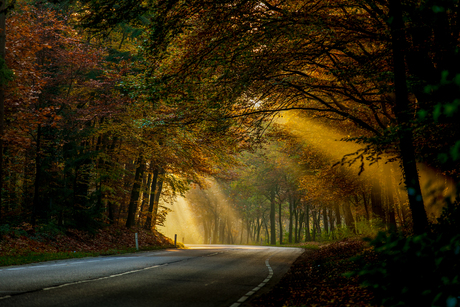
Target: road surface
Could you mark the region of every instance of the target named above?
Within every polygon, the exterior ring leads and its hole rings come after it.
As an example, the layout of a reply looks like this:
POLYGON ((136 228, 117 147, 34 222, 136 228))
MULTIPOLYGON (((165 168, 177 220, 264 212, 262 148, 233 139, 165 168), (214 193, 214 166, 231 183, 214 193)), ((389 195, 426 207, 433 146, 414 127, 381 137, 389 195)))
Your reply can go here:
POLYGON ((294 260, 302 253, 303 249, 278 247, 229 245, 187 245, 188 249, 177 250, 173 249, 111 256, 53 261, 27 265, 4 267, 0 267, 0 307, 39 306, 83 306, 87 307, 120 306, 162 306, 222 306, 231 307, 246 306, 254 296, 268 291, 287 271, 294 260))

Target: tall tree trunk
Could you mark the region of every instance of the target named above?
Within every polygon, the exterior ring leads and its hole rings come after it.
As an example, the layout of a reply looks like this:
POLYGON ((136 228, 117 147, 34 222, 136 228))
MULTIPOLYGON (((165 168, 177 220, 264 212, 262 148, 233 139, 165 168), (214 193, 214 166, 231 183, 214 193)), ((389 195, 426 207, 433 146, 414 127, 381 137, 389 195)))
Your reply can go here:
POLYGON ((153 210, 154 210, 157 186, 158 177, 159 173, 159 167, 155 167, 153 174, 153 177, 151 182, 150 193, 149 206, 146 221, 144 225, 144 229, 149 230, 153 229, 152 228, 153 210))
MULTIPOLYGON (((293 202, 293 198, 290 192, 288 196, 289 206, 289 243, 292 243, 293 239, 293 220, 294 210, 293 206, 294 206, 293 202)), ((295 227, 295 230, 297 230, 297 227, 295 227)))
POLYGON ((355 225, 355 221, 351 210, 350 204, 349 202, 345 202, 343 206, 345 218, 345 223, 347 227, 353 231, 353 233, 356 233, 355 225))
POLYGON ((305 214, 306 233, 305 242, 311 241, 310 221, 310 205, 306 205, 305 214))
POLYGON ((155 229, 157 224, 158 216, 159 203, 162 191, 164 180, 165 170, 162 168, 160 168, 159 173, 158 185, 157 189, 155 193, 154 205, 153 209, 152 228, 155 229))
POLYGON ((312 221, 313 225, 312 230, 312 240, 315 241, 316 241, 316 235, 318 230, 317 227, 317 219, 316 210, 312 210, 312 221))
MULTIPOLYGON (((368 221, 370 221, 370 215, 369 211, 368 202, 366 195, 366 194, 363 190, 362 194, 364 209, 365 207, 366 219, 368 221)), ((356 196, 356 200, 358 201, 358 199, 356 196)))
POLYGON ((299 221, 298 230, 297 241, 296 239, 295 243, 299 243, 301 241, 302 237, 303 219, 304 221, 305 212, 301 212, 300 214, 299 221))
MULTIPOLYGON (((0 80, 0 225, 2 220, 2 212, 3 204, 2 200, 3 196, 3 178, 4 174, 3 153, 3 147, 4 125, 4 110, 5 90, 5 86, 6 80, 0 80)), ((0 63, 5 63, 6 47, 6 28, 7 0, 0 0, 0 63)), ((5 64, 2 68, 1 66, 0 69, 3 69, 7 66, 5 64)))
POLYGON ((331 233, 334 234, 335 227, 334 224, 334 213, 332 209, 330 209, 328 213, 329 222, 330 230, 331 233))
POLYGON ((406 78, 404 49, 406 48, 405 28, 403 18, 402 6, 400 0, 389 0, 390 16, 390 30, 392 42, 394 82, 395 86, 395 104, 394 111, 399 127, 399 141, 402 164, 404 175, 405 184, 409 200, 409 205, 411 210, 413 222, 413 230, 415 234, 420 234, 428 230, 428 220, 421 191, 416 163, 412 130, 409 125, 411 119, 406 78))
POLYGON ((138 158, 138 165, 136 169, 134 181, 132 188, 130 200, 128 210, 128 215, 126 223, 126 227, 129 228, 135 225, 135 215, 137 210, 140 192, 141 183, 143 175, 145 168, 145 162, 142 154, 140 154, 138 158))
POLYGON ((40 185, 42 181, 41 176, 42 175, 41 168, 40 145, 41 147, 41 125, 39 124, 37 128, 36 154, 35 159, 35 165, 36 169, 35 171, 34 194, 33 201, 32 218, 31 223, 33 228, 35 226, 37 217, 42 217, 42 208, 40 198, 40 185))
MULTIPOLYGON (((294 213, 294 242, 298 243, 297 242, 299 241, 298 236, 298 231, 299 215, 298 210, 295 210, 294 213)), ((291 241, 289 242, 292 243, 291 241)), ((291 239, 291 235, 290 238, 291 239)))
POLYGON ((282 203, 280 200, 279 207, 279 241, 280 245, 283 244, 283 233, 282 216, 282 203))
POLYGON ((327 208, 323 208, 322 212, 323 214, 324 233, 326 234, 330 231, 329 230, 328 215, 327 208))
POLYGON ((143 218, 144 213, 144 209, 147 205, 149 202, 149 198, 151 194, 151 184, 152 174, 148 173, 147 176, 147 182, 144 181, 143 187, 144 186, 142 193, 142 202, 139 211, 139 217, 137 223, 138 226, 141 225, 141 222, 143 218))
POLYGON ((335 220, 336 218, 336 226, 339 228, 342 224, 340 210, 339 205, 336 203, 334 206, 335 213, 336 217, 335 220))
POLYGON ((385 213, 383 209, 382 200, 382 194, 380 182, 378 180, 373 182, 371 189, 371 205, 373 218, 375 218, 379 219, 381 223, 386 224, 385 213))
POLYGON ((219 219, 217 215, 215 215, 214 218, 214 228, 212 242, 213 244, 217 244, 218 242, 218 235, 219 223, 219 219))
POLYGON ((396 218, 395 207, 396 201, 395 203, 395 198, 394 191, 392 187, 392 176, 390 167, 389 165, 384 168, 384 172, 386 192, 385 194, 388 196, 388 229, 391 231, 396 231, 397 229, 396 218))
POLYGON ((270 244, 272 245, 276 245, 276 233, 275 214, 275 191, 273 188, 270 192, 270 226, 271 230, 270 239, 270 244))
POLYGON ((269 232, 267 223, 264 217, 263 221, 266 233, 266 241, 267 243, 270 242, 270 232, 269 232))

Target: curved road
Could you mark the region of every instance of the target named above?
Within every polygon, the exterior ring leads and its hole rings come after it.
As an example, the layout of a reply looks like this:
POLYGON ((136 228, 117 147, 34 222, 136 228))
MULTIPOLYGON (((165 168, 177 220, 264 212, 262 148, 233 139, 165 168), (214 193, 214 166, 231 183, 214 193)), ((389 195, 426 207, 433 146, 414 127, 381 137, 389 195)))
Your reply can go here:
POLYGON ((188 249, 141 252, 134 254, 54 261, 28 265, 4 267, 0 267, 0 307, 39 306, 99 306, 150 306, 221 306, 232 307, 245 306, 253 296, 269 290, 287 271, 294 260, 302 253, 303 249, 277 247, 225 245, 187 245, 188 249))

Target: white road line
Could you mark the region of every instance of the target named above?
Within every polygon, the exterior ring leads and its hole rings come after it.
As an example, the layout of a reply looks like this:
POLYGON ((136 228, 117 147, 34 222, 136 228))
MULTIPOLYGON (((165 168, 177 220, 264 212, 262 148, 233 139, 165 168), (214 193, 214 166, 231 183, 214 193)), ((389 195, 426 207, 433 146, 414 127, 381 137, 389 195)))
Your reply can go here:
MULTIPOLYGON (((133 273, 151 269, 159 267, 169 265, 167 264, 162 264, 160 265, 156 265, 149 267, 144 268, 142 269, 134 270, 122 273, 94 279, 85 280, 74 282, 63 284, 56 286, 49 287, 41 289, 41 290, 46 291, 50 290, 78 284, 107 279, 125 275, 133 273)), ((12 296, 10 295, 5 295, 7 296, 0 297, 0 300, 9 298, 12 296)))
POLYGON ((243 296, 235 303, 230 306, 231 307, 238 307, 252 295, 265 286, 267 282, 271 279, 273 275, 273 271, 269 263, 269 259, 271 259, 270 258, 266 259, 265 263, 269 271, 269 273, 266 279, 256 287, 247 293, 243 296))

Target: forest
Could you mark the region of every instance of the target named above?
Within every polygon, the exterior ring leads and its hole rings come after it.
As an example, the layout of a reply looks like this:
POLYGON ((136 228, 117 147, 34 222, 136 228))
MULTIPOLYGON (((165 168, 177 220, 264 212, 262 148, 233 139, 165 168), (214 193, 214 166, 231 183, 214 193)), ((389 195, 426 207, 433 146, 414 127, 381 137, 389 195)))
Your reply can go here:
MULTIPOLYGON (((424 248, 443 273, 439 259, 458 259, 460 220, 458 185, 460 177, 460 53, 460 4, 458 0, 351 0, 337 1, 259 0, 185 0, 2 0, 0 4, 0 237, 16 229, 25 233, 66 231, 70 229, 91 232, 113 225, 150 231, 170 227, 167 218, 186 209, 192 217, 196 243, 265 244, 275 245, 337 240, 359 236, 372 236, 375 248, 388 257, 404 247, 415 254, 424 248)), ((439 275, 446 286, 443 294, 422 292, 434 302, 451 297, 460 277, 439 275)), ((360 273, 371 280, 379 273, 370 269, 360 273)))

